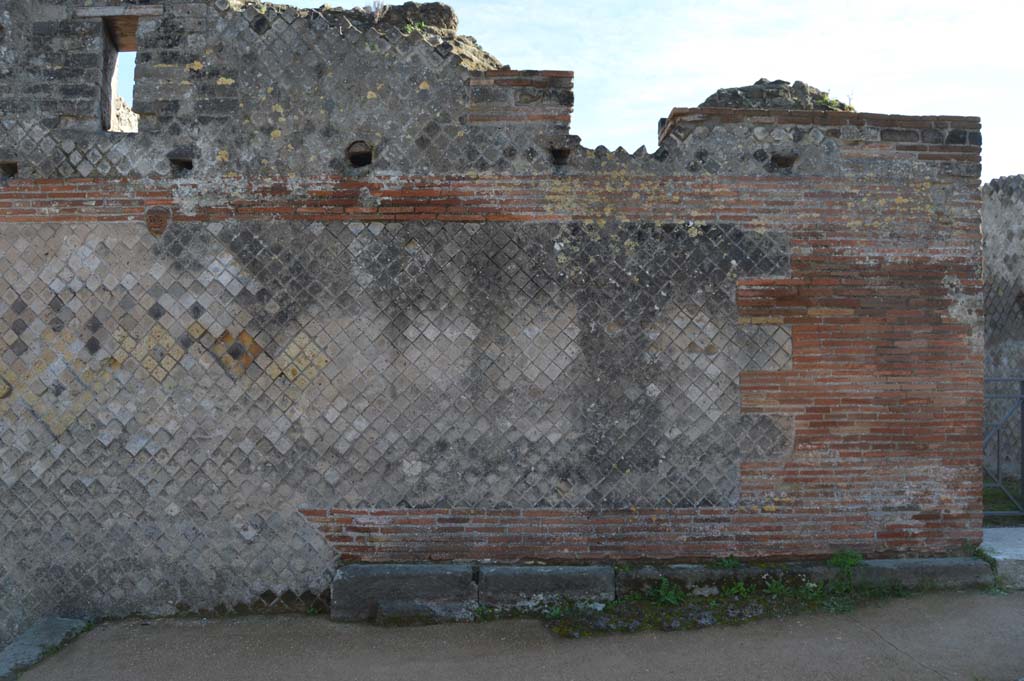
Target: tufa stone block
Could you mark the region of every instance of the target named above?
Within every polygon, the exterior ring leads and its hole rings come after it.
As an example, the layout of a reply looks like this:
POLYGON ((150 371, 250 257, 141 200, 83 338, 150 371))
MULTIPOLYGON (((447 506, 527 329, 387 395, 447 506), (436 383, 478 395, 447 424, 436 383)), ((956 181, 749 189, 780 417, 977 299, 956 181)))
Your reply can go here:
POLYGON ((955 589, 991 587, 994 583, 994 575, 986 562, 977 558, 939 558, 909 559, 887 559, 867 560, 861 565, 853 569, 853 581, 860 586, 884 586, 896 584, 908 588, 922 588, 955 589))
POLYGON ((477 586, 472 565, 392 564, 355 564, 344 566, 338 570, 332 583, 331 594, 331 618, 336 621, 351 622, 375 621, 392 623, 421 622, 471 621, 477 606, 477 586))
POLYGON ((562 599, 589 601, 607 601, 615 598, 615 583, 614 572, 611 566, 485 566, 480 568, 479 597, 480 605, 504 609, 530 609, 562 599))
MULTIPOLYGON (((696 564, 683 564, 656 566, 646 566, 620 572, 615 580, 619 595, 644 591, 657 585, 662 578, 689 591, 740 581, 751 583, 766 578, 778 578, 787 575, 801 575, 811 582, 824 583, 838 579, 841 575, 840 569, 821 563, 781 563, 777 565, 761 567, 745 565, 734 568, 722 568, 696 564)), ((994 577, 986 562, 973 558, 941 558, 911 559, 868 559, 852 570, 852 581, 859 586, 885 586, 898 585, 911 589, 952 589, 989 587, 994 583, 994 577)))

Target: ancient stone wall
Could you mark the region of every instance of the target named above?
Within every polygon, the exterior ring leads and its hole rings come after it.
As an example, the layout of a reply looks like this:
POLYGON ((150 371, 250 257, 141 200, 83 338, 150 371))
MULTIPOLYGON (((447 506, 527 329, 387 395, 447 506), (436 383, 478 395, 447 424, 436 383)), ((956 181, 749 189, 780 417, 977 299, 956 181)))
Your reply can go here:
POLYGON ((940 554, 980 539, 982 340, 978 119, 823 111, 676 109, 662 123, 655 153, 582 149, 570 134, 571 72, 495 70, 493 57, 446 27, 367 21, 349 13, 218 2, 113 3, 10 0, 0 11, 0 230, 0 641, 46 612, 115 614, 316 603, 337 560, 605 561, 823 555, 847 546, 873 555, 940 554), (135 135, 102 130, 104 46, 108 35, 136 37, 135 135))
POLYGON ((1024 383, 999 380, 1024 378, 1024 175, 994 179, 983 187, 982 219, 984 239, 986 339, 986 361, 987 395, 985 421, 987 432, 999 431, 999 438, 990 438, 985 448, 986 466, 992 472, 1011 479, 1020 479, 1022 449, 1021 444, 1021 419, 1014 414, 1007 418, 1007 414, 1015 410, 1016 396, 1024 392, 1024 383), (1010 397, 990 397, 1002 394, 1010 397))

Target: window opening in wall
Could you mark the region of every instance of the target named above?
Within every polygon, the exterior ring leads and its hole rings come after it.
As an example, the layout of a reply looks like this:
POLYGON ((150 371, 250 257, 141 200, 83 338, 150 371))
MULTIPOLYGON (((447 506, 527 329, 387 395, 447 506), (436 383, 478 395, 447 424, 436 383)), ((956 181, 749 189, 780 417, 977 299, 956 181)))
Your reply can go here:
POLYGON ((111 16, 103 18, 104 38, 103 82, 101 89, 101 117, 104 130, 123 133, 138 133, 138 115, 132 109, 134 89, 135 59, 137 47, 138 16, 111 16))

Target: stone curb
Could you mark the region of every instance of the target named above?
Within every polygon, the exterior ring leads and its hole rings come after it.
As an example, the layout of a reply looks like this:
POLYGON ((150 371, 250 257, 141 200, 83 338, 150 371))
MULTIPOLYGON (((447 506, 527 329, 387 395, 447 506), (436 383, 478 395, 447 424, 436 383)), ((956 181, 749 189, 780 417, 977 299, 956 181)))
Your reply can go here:
POLYGON ((562 599, 601 601, 613 600, 615 596, 614 569, 610 566, 483 566, 477 568, 468 564, 353 564, 339 568, 332 583, 331 618, 337 621, 356 622, 376 621, 381 623, 463 621, 473 620, 478 607, 487 607, 502 610, 531 610, 562 599))
POLYGON ((336 572, 331 589, 331 618, 336 621, 355 622, 376 621, 380 622, 411 621, 471 621, 478 604, 478 591, 473 566, 466 564, 353 564, 342 567, 336 572))
MULTIPOLYGON (((645 590, 665 579, 690 591, 742 580, 752 582, 766 577, 801 576, 812 582, 825 583, 841 577, 841 570, 824 564, 795 563, 761 567, 716 568, 705 565, 680 564, 615 570, 610 566, 511 566, 456 564, 353 564, 339 568, 332 583, 331 619, 349 622, 431 622, 472 620, 480 607, 502 610, 532 610, 563 599, 601 602, 645 590)), ((853 582, 860 586, 953 589, 991 587, 996 582, 988 563, 976 558, 933 558, 921 559, 869 560, 852 569, 853 582)))
POLYGON ((612 566, 482 566, 479 573, 479 600, 481 606, 503 609, 529 610, 564 599, 579 601, 607 601, 615 598, 615 576, 612 566))
MULTIPOLYGON (((987 562, 977 558, 930 558, 926 559, 883 559, 867 560, 852 570, 852 582, 859 586, 886 586, 897 585, 907 588, 933 588, 948 589, 989 587, 994 585, 995 577, 987 562)), ((812 582, 823 583, 835 580, 841 575, 841 570, 824 564, 792 563, 761 567, 745 566, 734 568, 718 568, 695 564, 685 564, 661 566, 646 566, 630 571, 620 571, 616 577, 616 588, 619 595, 641 591, 657 584, 663 578, 687 590, 716 585, 723 582, 752 581, 765 577, 802 576, 812 582)))
POLYGON ((70 641, 84 631, 90 623, 86 620, 55 617, 48 617, 41 620, 27 630, 0 652, 0 681, 6 681, 14 678, 16 674, 36 664, 50 651, 70 641))
POLYGON ((855 584, 866 586, 885 586, 895 584, 908 588, 962 589, 992 587, 995 583, 995 575, 988 563, 978 558, 935 558, 931 559, 887 559, 869 560, 853 570, 853 580, 855 584))

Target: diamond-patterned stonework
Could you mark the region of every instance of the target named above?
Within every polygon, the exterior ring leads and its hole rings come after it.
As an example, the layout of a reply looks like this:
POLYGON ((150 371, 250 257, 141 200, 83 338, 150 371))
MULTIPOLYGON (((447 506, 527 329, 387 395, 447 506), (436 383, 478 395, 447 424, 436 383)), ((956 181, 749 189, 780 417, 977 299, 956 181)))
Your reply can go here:
POLYGON ((279 359, 272 362, 267 370, 269 376, 275 379, 282 376, 302 389, 307 388, 320 372, 330 364, 330 360, 307 334, 300 332, 296 337, 282 352, 279 359))
MULTIPOLYGON (((249 2, 6 0, 0 6, 0 407, 0 647, 40 616, 172 612, 240 603, 298 603, 325 591, 335 560, 599 560, 819 554, 840 548, 911 555, 946 551, 978 536, 976 478, 971 476, 978 328, 977 197, 980 134, 977 119, 821 112, 676 109, 660 124, 657 150, 586 149, 570 131, 573 75, 564 71, 513 71, 449 28, 446 9, 394 6, 381 22, 350 12, 249 2), (115 51, 102 14, 137 20, 134 106, 139 134, 104 130, 105 94, 115 51), (444 25, 404 32, 425 11, 444 25), (812 538, 806 530, 824 511, 829 523, 812 538)), ((1006 244, 1006 278, 995 297, 1010 307, 1019 284, 1013 244, 1006 244)), ((1020 342, 1011 334, 993 357, 1009 357, 1020 342)))
POLYGON ((134 360, 147 372, 150 377, 159 383, 163 382, 184 356, 185 352, 163 327, 155 324, 142 339, 136 340, 125 329, 118 327, 112 334, 118 348, 113 354, 112 360, 119 366, 125 364, 130 358, 134 360))
MULTIPOLYGON (((437 224, 401 227, 229 222, 212 225, 174 224, 160 237, 91 239, 88 268, 108 272, 96 291, 81 289, 64 302, 8 305, 12 327, 5 353, 14 357, 36 327, 51 335, 54 323, 82 338, 67 347, 136 389, 128 409, 158 405, 189 384, 189 400, 231 416, 220 424, 241 440, 287 452, 302 446, 315 455, 324 498, 349 505, 611 507, 638 504, 670 507, 732 503, 736 498, 739 460, 786 451, 788 431, 770 417, 741 415, 737 396, 740 371, 784 368, 789 360, 789 335, 783 327, 739 325, 733 299, 737 276, 784 274, 788 265, 784 240, 720 225, 523 226, 437 224)), ((63 401, 37 413, 79 416, 83 402, 64 396, 85 390, 53 364, 53 339, 41 337, 47 350, 29 365, 61 389, 27 393, 20 400, 32 408, 47 396, 63 401)), ((133 439, 155 436, 179 442, 183 421, 153 422, 133 439)), ((81 279, 90 272, 39 258, 38 271, 81 279)))
POLYGON ((785 327, 741 325, 735 305, 736 278, 787 273, 787 240, 724 225, 382 224, 229 221, 205 224, 173 222, 156 238, 142 225, 11 226, 0 243, 0 378, 11 388, 0 409, 0 545, 29 557, 40 542, 62 547, 62 565, 9 569, 1 576, 32 611, 46 612, 62 600, 114 613, 126 603, 209 602, 205 586, 229 564, 248 566, 217 587, 219 600, 245 602, 257 588, 282 584, 319 593, 331 552, 312 527, 291 514, 308 507, 667 508, 733 504, 737 499, 740 461, 788 452, 791 435, 784 419, 739 413, 738 389, 741 371, 788 367, 791 341, 785 327))
POLYGON ((242 377, 255 360, 262 353, 262 349, 252 336, 245 330, 240 331, 236 336, 231 331, 226 330, 214 342, 211 349, 220 364, 228 373, 237 378, 242 377))
POLYGON ((12 368, 0 360, 0 394, 9 397, 16 392, 21 400, 54 437, 60 437, 86 410, 93 399, 93 388, 109 379, 110 375, 106 368, 91 366, 79 359, 82 343, 74 338, 72 332, 66 329, 56 332, 50 328, 44 328, 40 334, 41 345, 23 356, 33 359, 30 363, 16 362, 12 368))
MULTIPOLYGON (((218 175, 227 169, 251 174, 328 173, 348 168, 344 153, 347 144, 362 138, 375 147, 374 168, 443 171, 487 168, 547 171, 547 156, 541 143, 523 138, 507 126, 485 129, 463 125, 470 99, 469 75, 449 42, 420 33, 357 27, 332 12, 298 12, 293 9, 264 7, 262 12, 221 10, 210 4, 190 3, 187 18, 178 13, 169 21, 140 20, 139 63, 160 63, 136 81, 135 106, 143 114, 139 134, 102 133, 98 121, 74 111, 76 126, 47 126, 38 119, 53 115, 53 102, 43 97, 45 110, 21 117, 0 116, 0 150, 21 160, 19 177, 177 177, 167 157, 180 149, 205 148, 211 152, 195 157, 191 176, 218 175), (178 45, 171 66, 167 45, 178 45), (254 32, 251 22, 258 21, 267 30, 254 32)), ((159 208, 147 215, 147 223, 157 236, 165 229, 166 217, 159 208)), ((101 38, 102 25, 81 26, 82 39, 101 38)), ((38 54, 51 48, 47 33, 25 52, 38 54)), ((100 72, 85 72, 77 77, 94 86, 100 72)), ((40 69, 36 78, 52 80, 52 74, 40 69)))

